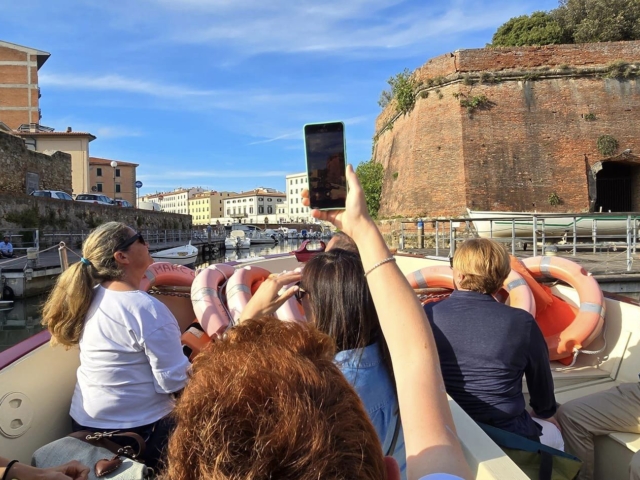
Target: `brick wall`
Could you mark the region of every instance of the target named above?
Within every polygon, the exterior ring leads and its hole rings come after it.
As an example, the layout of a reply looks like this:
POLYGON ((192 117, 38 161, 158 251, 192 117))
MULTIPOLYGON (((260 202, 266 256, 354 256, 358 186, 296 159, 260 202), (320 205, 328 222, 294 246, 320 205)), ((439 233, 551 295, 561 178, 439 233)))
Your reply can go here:
MULTIPOLYGON (((465 85, 461 79, 430 89, 428 98, 418 98, 414 111, 397 119, 391 128, 379 134, 373 157, 386 168, 380 216, 457 216, 465 213, 465 207, 478 210, 545 211, 587 211, 589 204, 585 157, 589 165, 605 159, 598 151, 596 144, 599 135, 612 135, 619 143, 618 153, 630 148, 636 154, 640 153, 640 139, 637 126, 640 110, 640 80, 624 80, 573 74, 545 75, 545 67, 572 66, 605 66, 617 60, 640 61, 640 42, 620 42, 604 44, 465 50, 433 59, 418 70, 418 75, 427 78, 450 71, 453 63, 458 72, 472 72, 535 68, 540 77, 536 80, 513 79, 491 84, 465 85), (467 113, 453 94, 471 97, 485 95, 491 103, 486 108, 467 113), (549 197, 554 192, 563 202, 557 206, 550 205, 549 197), (596 114, 596 121, 585 121, 586 113, 596 114)), ((379 122, 392 116, 389 108, 378 118, 378 132, 383 125, 379 122)), ((634 187, 635 209, 640 210, 638 187, 634 187)), ((457 74, 450 74, 449 79, 454 81, 457 74)))
POLYGON ((184 215, 99 205, 81 202, 69 201, 38 197, 0 193, 0 230, 17 230, 21 228, 39 228, 43 231, 61 230, 75 232, 92 229, 102 223, 109 221, 121 221, 137 229, 189 229, 191 224, 191 216, 184 215))
POLYGON ((57 152, 52 155, 48 155, 29 150, 25 147, 24 142, 21 138, 6 133, 0 132, 0 180, 0 193, 21 194, 26 194, 26 176, 28 172, 39 174, 39 189, 60 190, 71 194, 71 157, 68 153, 57 152))

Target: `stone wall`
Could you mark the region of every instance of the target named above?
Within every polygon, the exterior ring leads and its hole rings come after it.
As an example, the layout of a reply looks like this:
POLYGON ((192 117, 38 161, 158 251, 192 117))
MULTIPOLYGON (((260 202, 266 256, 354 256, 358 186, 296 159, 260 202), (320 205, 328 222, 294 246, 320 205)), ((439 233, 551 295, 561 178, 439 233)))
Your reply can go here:
POLYGON ((63 152, 56 152, 50 155, 29 150, 25 147, 24 141, 20 138, 0 131, 0 179, 0 194, 26 194, 26 179, 27 173, 34 173, 38 175, 39 179, 38 189, 59 190, 71 193, 71 156, 63 152))
POLYGON ((87 203, 21 195, 0 194, 0 230, 18 230, 22 228, 38 228, 43 232, 57 230, 76 232, 90 230, 107 221, 121 221, 136 229, 191 229, 191 215, 185 215, 100 205, 87 203))
MULTIPOLYGON (((612 135, 620 144, 614 159, 634 164, 637 160, 620 154, 627 149, 640 154, 640 139, 637 126, 640 115, 640 82, 634 74, 627 78, 606 78, 607 67, 616 61, 640 62, 640 41, 603 44, 464 50, 432 59, 415 73, 422 81, 440 75, 440 83, 424 90, 429 96, 419 94, 413 111, 394 120, 392 129, 385 122, 394 117, 392 104, 378 118, 374 158, 386 167, 380 215, 385 218, 396 216, 463 216, 466 207, 476 210, 575 212, 587 211, 590 206, 586 168, 600 161, 614 160, 599 154, 596 141, 600 135, 612 135), (489 101, 481 107, 469 112, 459 101, 481 97, 489 101), (549 198, 553 193, 561 200, 560 205, 551 205, 549 198), (506 69, 505 77, 490 77, 506 69), (472 83, 465 72, 472 72, 472 83)), ((634 199, 638 196, 639 187, 634 187, 634 199)))

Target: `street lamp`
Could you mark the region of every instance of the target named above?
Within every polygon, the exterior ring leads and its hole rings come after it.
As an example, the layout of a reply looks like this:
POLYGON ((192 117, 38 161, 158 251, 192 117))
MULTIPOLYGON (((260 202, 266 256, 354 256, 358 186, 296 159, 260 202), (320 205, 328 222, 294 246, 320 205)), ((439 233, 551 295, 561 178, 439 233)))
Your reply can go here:
POLYGON ((119 164, 115 161, 111 161, 111 163, 110 164, 113 169, 113 180, 114 184, 113 189, 114 193, 113 197, 114 205, 116 204, 115 200, 116 196, 116 168, 118 165, 119 164))

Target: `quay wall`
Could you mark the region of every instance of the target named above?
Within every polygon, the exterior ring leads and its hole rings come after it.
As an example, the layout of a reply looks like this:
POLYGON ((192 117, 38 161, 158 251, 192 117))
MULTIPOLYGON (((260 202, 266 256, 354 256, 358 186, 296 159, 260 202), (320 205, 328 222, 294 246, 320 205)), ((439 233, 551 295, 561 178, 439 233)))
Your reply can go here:
POLYGON ((16 136, 0 131, 0 180, 0 193, 25 194, 27 173, 36 174, 38 180, 36 189, 60 190, 71 194, 71 155, 58 151, 49 155, 29 150, 25 146, 24 140, 16 136))
MULTIPOLYGON (((416 217, 461 216, 467 207, 476 210, 586 212, 592 206, 588 170, 599 162, 613 161, 640 166, 640 141, 636 127, 640 116, 640 77, 635 73, 625 76, 610 74, 613 62, 640 63, 640 41, 595 44, 461 50, 432 59, 413 73, 421 84, 413 111, 397 116, 394 101, 377 118, 373 159, 385 166, 380 218, 401 216, 416 217), (619 142, 616 152, 605 157, 598 149, 597 140, 601 135, 609 135, 619 142), (483 97, 486 101, 478 107, 469 109, 461 103, 483 97)), ((634 167, 632 176, 633 210, 640 210, 640 167, 634 167)))
POLYGON ((118 221, 123 222, 135 229, 177 229, 186 230, 191 228, 191 216, 187 215, 143 210, 79 202, 12 194, 0 193, 0 230, 5 231, 9 230, 16 231, 22 228, 39 228, 42 232, 58 230, 73 231, 89 230, 109 221, 118 221))

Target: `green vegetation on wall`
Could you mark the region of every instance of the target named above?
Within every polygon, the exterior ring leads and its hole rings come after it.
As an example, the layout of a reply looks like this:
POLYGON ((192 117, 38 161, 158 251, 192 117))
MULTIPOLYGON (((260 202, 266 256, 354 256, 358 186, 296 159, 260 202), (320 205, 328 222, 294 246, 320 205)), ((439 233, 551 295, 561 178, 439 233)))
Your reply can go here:
POLYGON ((387 82, 390 86, 390 90, 384 90, 378 102, 381 108, 385 108, 391 101, 395 99, 398 113, 406 113, 410 112, 415 104, 416 96, 416 83, 411 72, 405 68, 405 70, 390 78, 387 82))
POLYGON ((618 141, 613 137, 609 135, 601 135, 597 140, 597 146, 598 150, 602 155, 606 157, 614 154, 618 148, 618 141))

